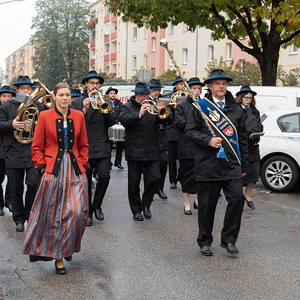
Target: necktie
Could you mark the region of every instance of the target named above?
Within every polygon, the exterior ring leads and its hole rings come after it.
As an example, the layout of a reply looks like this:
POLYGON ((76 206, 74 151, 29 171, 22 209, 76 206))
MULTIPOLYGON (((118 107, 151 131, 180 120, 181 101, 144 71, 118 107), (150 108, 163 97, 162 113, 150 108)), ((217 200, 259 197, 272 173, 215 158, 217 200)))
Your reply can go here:
POLYGON ((223 110, 223 105, 225 104, 221 101, 219 101, 218 104, 221 110, 223 110))

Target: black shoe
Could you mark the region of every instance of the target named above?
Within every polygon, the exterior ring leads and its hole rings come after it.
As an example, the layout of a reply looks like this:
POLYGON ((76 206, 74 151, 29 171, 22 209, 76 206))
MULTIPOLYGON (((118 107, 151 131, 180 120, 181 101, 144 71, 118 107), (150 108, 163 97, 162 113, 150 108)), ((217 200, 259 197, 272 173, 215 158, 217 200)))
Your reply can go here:
POLYGON ((193 208, 197 210, 198 209, 198 205, 194 202, 193 204, 193 208))
POLYGON ((210 246, 204 246, 202 247, 201 248, 201 254, 205 256, 212 256, 212 250, 210 246))
POLYGON ((104 220, 104 216, 101 208, 96 208, 95 211, 95 215, 96 219, 100 220, 100 221, 104 220))
POLYGON ((92 215, 90 218, 89 216, 87 222, 86 226, 92 226, 93 224, 93 220, 92 215))
POLYGON ((170 189, 176 189, 177 188, 177 184, 174 182, 172 183, 171 184, 170 189))
POLYGON ((17 224, 15 228, 16 230, 16 232, 23 232, 24 230, 24 224, 22 223, 18 223, 20 224, 17 224))
POLYGON ((91 184, 91 189, 94 190, 96 189, 96 186, 94 181, 92 181, 91 184))
POLYGON ((167 195, 161 190, 157 190, 157 192, 156 192, 158 196, 162 199, 167 199, 167 195))
POLYGON ((145 218, 147 219, 151 219, 152 215, 149 207, 145 207, 143 213, 145 218))
POLYGON ((55 263, 56 273, 60 275, 63 275, 67 273, 65 267, 61 268, 58 268, 56 264, 56 260, 55 263))
POLYGON ((144 220, 142 215, 140 214, 142 213, 137 213, 133 215, 133 219, 137 221, 143 221, 144 220))
POLYGON ((10 203, 8 206, 9 211, 12 213, 12 205, 10 203))
POLYGON ((71 261, 72 259, 72 255, 64 258, 66 261, 71 261))
POLYGON ((192 211, 190 210, 186 210, 184 206, 183 208, 184 210, 184 214, 188 215, 192 215, 192 211))
POLYGON ((251 201, 247 201, 246 197, 245 199, 244 197, 246 204, 247 202, 247 206, 252 209, 255 209, 254 203, 251 201))
POLYGON ((0 208, 0 216, 4 216, 4 212, 3 208, 0 208))
POLYGON ((221 247, 226 249, 228 253, 233 254, 238 254, 238 250, 236 246, 233 244, 229 243, 225 244, 226 243, 221 243, 220 245, 221 247))
POLYGON ((118 165, 114 165, 120 169, 124 169, 124 167, 120 164, 116 164, 118 165))

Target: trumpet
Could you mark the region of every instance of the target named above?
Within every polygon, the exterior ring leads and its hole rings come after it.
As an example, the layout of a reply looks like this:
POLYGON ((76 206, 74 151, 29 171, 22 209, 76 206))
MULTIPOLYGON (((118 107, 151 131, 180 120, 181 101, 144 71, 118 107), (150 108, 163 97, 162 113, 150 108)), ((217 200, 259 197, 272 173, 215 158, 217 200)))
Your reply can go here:
MULTIPOLYGON (((150 114, 155 115, 159 115, 157 116, 161 119, 165 119, 169 116, 170 112, 170 110, 169 108, 165 106, 163 107, 158 107, 161 105, 166 105, 163 103, 155 103, 153 100, 147 99, 142 102, 144 104, 148 104, 148 110, 147 110, 150 114)), ((170 101, 168 100, 167 100, 168 102, 170 101)), ((163 100, 158 100, 161 101, 163 100)))
POLYGON ((98 89, 89 93, 89 97, 91 100, 91 104, 94 110, 95 109, 99 109, 101 113, 106 114, 110 112, 112 108, 112 106, 110 102, 105 102, 108 100, 110 100, 108 96, 104 95, 103 97, 98 89))

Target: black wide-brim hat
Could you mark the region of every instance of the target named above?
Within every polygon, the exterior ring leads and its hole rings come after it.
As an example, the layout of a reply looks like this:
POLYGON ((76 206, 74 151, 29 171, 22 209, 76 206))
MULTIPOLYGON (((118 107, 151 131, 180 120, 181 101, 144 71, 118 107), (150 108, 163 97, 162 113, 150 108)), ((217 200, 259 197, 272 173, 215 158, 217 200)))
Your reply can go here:
POLYGON ((162 85, 160 80, 158 79, 151 79, 150 84, 149 82, 149 87, 152 88, 162 88, 162 85))
POLYGON ((20 75, 18 78, 17 83, 13 84, 13 85, 18 87, 20 85, 29 85, 33 86, 36 84, 32 82, 29 76, 25 75, 25 76, 20 75))
POLYGON ((134 90, 131 90, 131 92, 140 93, 150 93, 150 88, 149 90, 148 86, 146 82, 137 82, 134 90))
POLYGON ((197 77, 193 77, 189 79, 188 84, 189 86, 196 85, 201 85, 202 87, 206 85, 205 84, 201 82, 199 78, 197 77))
POLYGON ((215 69, 211 71, 209 79, 208 79, 204 81, 205 84, 209 84, 211 80, 222 79, 227 80, 225 81, 230 82, 234 80, 228 77, 227 76, 224 71, 225 70, 219 69, 215 69))
POLYGON ((0 95, 3 93, 11 93, 14 98, 16 94, 13 90, 12 92, 12 89, 9 87, 11 86, 2 86, 0 90, 0 95))
POLYGON ((71 92, 71 97, 81 97, 82 95, 79 89, 72 89, 71 92))
POLYGON ((174 87, 175 85, 175 84, 180 82, 184 82, 183 78, 181 76, 177 76, 175 80, 172 84, 174 87))
POLYGON ((252 90, 251 89, 249 86, 242 86, 239 92, 236 93, 236 97, 237 96, 243 93, 250 93, 254 96, 258 94, 252 90))
POLYGON ((98 75, 96 71, 92 70, 93 71, 89 71, 86 77, 82 80, 82 84, 86 84, 84 83, 86 82, 91 78, 98 78, 100 82, 100 84, 103 84, 104 82, 104 78, 102 78, 102 77, 98 75))
POLYGON ((109 87, 106 92, 105 94, 107 95, 110 93, 108 92, 115 91, 116 94, 118 94, 118 90, 116 88, 110 87, 109 87))

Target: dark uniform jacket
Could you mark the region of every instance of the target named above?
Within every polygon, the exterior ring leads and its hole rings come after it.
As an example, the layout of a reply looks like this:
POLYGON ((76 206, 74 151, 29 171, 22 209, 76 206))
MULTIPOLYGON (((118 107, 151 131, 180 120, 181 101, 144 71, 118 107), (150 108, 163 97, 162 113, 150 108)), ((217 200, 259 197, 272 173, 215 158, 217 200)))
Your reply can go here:
MULTIPOLYGON (((3 145, 5 150, 5 164, 7 168, 30 168, 34 166, 31 155, 31 144, 22 144, 17 141, 14 136, 14 132, 15 130, 12 125, 13 120, 15 117, 16 112, 20 105, 21 104, 12 98, 4 102, 0 107, 0 132, 2 132, 3 141, 3 145)), ((38 103, 37 102, 36 105, 41 112, 44 108, 43 104, 38 103)))
POLYGON ((191 110, 196 109, 193 105, 194 101, 193 100, 189 95, 187 99, 177 104, 176 107, 175 123, 178 130, 178 158, 181 159, 194 159, 194 146, 192 141, 188 139, 188 138, 184 133, 187 121, 189 117, 191 110))
MULTIPOLYGON (((3 134, 0 130, 0 159, 3 159, 4 161, 5 155, 5 151, 3 143, 3 134)), ((1 108, 1 104, 0 102, 0 106, 1 108)))
POLYGON ((123 103, 118 99, 116 97, 114 101, 113 102, 112 100, 113 106, 112 110, 114 114, 115 122, 118 123, 119 121, 119 117, 123 103))
MULTIPOLYGON (((178 131, 176 127, 175 122, 171 123, 173 124, 167 125, 167 132, 168 140, 171 141, 178 141, 178 131)), ((174 106, 171 106, 171 111, 173 115, 174 119, 176 114, 176 109, 175 111, 174 106)), ((170 97, 177 91, 175 87, 174 86, 173 93, 166 95, 166 97, 170 97)))
MULTIPOLYGON (((229 146, 224 140, 222 143, 228 160, 215 157, 219 149, 213 148, 208 145, 212 137, 211 133, 204 122, 198 109, 193 109, 187 122, 185 132, 188 138, 194 142, 194 148, 195 158, 194 156, 196 175, 196 181, 221 181, 236 179, 241 179, 242 173, 246 173, 249 169, 249 164, 247 138, 245 123, 245 115, 239 105, 235 101, 231 93, 227 91, 225 96, 226 100, 226 104, 223 110, 224 114, 231 120, 237 131, 239 142, 239 147, 241 155, 241 167, 229 146)), ((211 93, 208 98, 208 99, 213 102, 211 93)), ((220 135, 215 129, 215 133, 218 137, 220 135)))
MULTIPOLYGON (((108 114, 103 114, 98 110, 93 109, 91 104, 85 116, 86 126, 88 139, 89 149, 89 159, 111 157, 111 145, 109 140, 108 131, 108 127, 109 127, 115 124, 114 114, 111 110, 108 114)), ((77 98, 71 102, 71 108, 81 111, 83 111, 83 100, 88 98, 88 93, 86 88, 85 88, 82 96, 77 98)))
POLYGON ((127 103, 123 105, 120 116, 120 120, 121 124, 125 127, 125 155, 127 160, 142 161, 148 161, 159 160, 160 156, 159 133, 159 124, 164 124, 173 122, 173 117, 171 113, 166 119, 161 119, 157 116, 146 112, 140 119, 139 114, 141 105, 135 101, 135 96, 132 96, 127 103))

